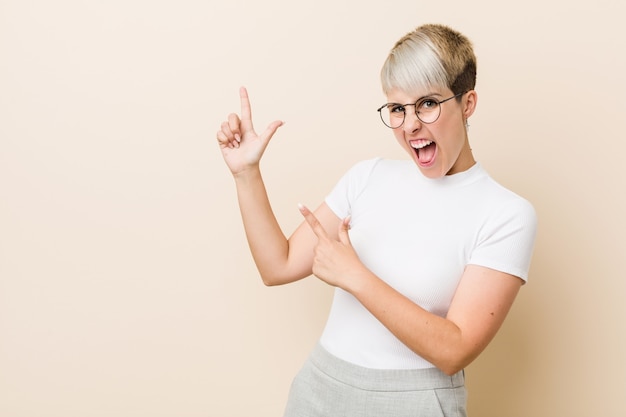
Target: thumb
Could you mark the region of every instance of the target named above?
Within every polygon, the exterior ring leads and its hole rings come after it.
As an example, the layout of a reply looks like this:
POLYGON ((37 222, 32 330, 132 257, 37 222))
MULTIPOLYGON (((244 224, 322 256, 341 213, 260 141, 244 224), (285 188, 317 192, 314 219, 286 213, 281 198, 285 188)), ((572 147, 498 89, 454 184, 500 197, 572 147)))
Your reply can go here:
POLYGON ((278 128, 284 125, 283 121, 278 120, 269 124, 265 131, 262 133, 261 137, 264 142, 268 142, 273 136, 276 132, 278 128))
POLYGON ((342 221, 339 226, 338 234, 339 240, 343 244, 351 246, 350 238, 348 232, 350 228, 350 226, 351 216, 346 216, 342 221))

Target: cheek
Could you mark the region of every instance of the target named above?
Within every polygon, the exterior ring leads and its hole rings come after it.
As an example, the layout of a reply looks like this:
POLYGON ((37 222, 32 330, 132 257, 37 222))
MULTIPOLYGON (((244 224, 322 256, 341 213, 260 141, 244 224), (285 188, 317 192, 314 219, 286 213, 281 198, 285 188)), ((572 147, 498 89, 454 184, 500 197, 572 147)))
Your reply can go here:
POLYGON ((392 133, 397 142, 402 145, 404 142, 404 137, 403 132, 399 129, 394 129, 393 128, 392 133))
POLYGON ((403 131, 400 129, 395 129, 397 130, 393 130, 393 134, 396 141, 402 148, 410 152, 412 152, 412 148, 407 144, 403 131))
POLYGON ((461 147, 462 149, 465 139, 464 128, 461 124, 451 123, 445 126, 438 127, 437 132, 433 132, 440 148, 441 148, 448 152, 457 152, 461 147))

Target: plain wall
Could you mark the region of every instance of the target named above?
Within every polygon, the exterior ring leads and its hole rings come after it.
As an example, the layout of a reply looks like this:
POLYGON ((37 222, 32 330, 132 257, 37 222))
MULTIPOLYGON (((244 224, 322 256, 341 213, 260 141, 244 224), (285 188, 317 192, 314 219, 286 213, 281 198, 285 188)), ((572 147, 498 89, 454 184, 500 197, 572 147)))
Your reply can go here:
POLYGON ((394 41, 418 25, 431 22, 452 25, 473 40, 478 58, 478 109, 470 121, 470 136, 475 156, 497 180, 534 203, 540 221, 531 274, 498 337, 467 371, 470 417, 622 416, 624 411, 626 287, 623 271, 626 204, 623 173, 626 51, 623 11, 616 1, 435 2, 401 1, 298 1, 0 0, 0 417, 171 416, 280 417, 291 381, 321 333, 333 291, 313 277, 286 287, 266 288, 261 284, 245 243, 232 180, 216 146, 215 133, 228 113, 239 110, 238 86, 248 86, 257 130, 278 118, 286 121, 269 146, 262 167, 277 215, 287 234, 301 221, 296 204, 318 205, 337 180, 355 161, 376 156, 404 157, 388 129, 383 127, 374 110, 384 101, 377 73, 394 41))

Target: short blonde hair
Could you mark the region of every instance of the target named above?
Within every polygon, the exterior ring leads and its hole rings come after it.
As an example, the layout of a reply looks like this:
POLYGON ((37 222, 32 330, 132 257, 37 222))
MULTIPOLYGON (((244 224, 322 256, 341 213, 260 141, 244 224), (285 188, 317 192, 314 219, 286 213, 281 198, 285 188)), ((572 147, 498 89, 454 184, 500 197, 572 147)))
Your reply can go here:
POLYGON ((471 42, 462 34, 444 25, 428 24, 419 27, 401 38, 391 50, 381 70, 381 80, 384 94, 395 88, 405 91, 423 91, 433 87, 448 87, 455 95, 474 89, 476 81, 476 59, 471 42))

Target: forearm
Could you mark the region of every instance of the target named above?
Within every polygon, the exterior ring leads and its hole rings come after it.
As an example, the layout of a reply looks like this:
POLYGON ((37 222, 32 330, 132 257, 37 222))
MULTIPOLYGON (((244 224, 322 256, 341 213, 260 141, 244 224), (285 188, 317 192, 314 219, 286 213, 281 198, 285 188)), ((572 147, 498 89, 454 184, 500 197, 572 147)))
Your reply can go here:
POLYGON ((357 286, 349 290, 371 313, 401 341, 413 351, 446 373, 453 374, 464 368, 473 359, 471 355, 472 349, 467 348, 460 328, 453 322, 447 319, 428 312, 375 276, 370 271, 365 271, 357 286))
POLYGON ((483 351, 496 334, 506 317, 522 285, 522 280, 515 276, 495 270, 475 265, 468 265, 461 278, 445 318, 428 312, 394 289, 367 269, 354 268, 358 275, 352 276, 346 289, 354 295, 367 309, 401 341, 412 350, 448 374, 452 374, 466 367, 483 351))
POLYGON ((264 183, 259 169, 255 168, 234 176, 235 180, 239 206, 246 235, 250 250, 263 282, 267 285, 277 285, 295 280, 295 277, 290 277, 287 265, 289 253, 289 244, 272 210, 264 183))

